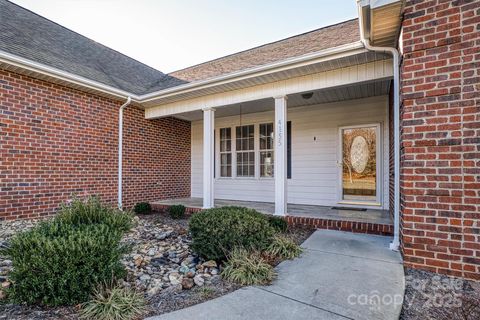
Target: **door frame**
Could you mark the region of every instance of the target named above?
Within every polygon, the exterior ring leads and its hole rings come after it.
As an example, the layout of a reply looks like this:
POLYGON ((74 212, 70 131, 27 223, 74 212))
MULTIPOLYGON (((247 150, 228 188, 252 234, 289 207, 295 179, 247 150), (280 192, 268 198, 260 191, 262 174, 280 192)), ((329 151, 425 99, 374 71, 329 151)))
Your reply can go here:
POLYGON ((339 204, 358 207, 383 207, 383 163, 384 159, 383 148, 382 122, 375 122, 373 123, 366 123, 351 125, 340 126, 338 129, 338 140, 337 167, 338 179, 337 202, 339 204), (366 127, 375 127, 376 133, 376 201, 347 200, 343 200, 343 140, 343 130, 348 129, 363 128, 366 127))

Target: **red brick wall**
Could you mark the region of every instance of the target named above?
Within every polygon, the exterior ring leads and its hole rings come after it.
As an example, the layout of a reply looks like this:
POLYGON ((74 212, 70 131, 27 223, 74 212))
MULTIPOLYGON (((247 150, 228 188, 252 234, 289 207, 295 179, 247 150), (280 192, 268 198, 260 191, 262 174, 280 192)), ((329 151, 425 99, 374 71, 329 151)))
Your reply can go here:
MULTIPOLYGON (((73 194, 84 195, 99 195, 103 201, 115 204, 117 197, 118 108, 122 103, 36 79, 0 70, 0 220, 43 216, 53 213, 61 202, 69 199, 73 194)), ((125 111, 124 134, 124 205, 131 206, 136 202, 175 197, 184 197, 190 195, 190 123, 173 118, 146 120, 142 111, 129 106, 125 111)))
POLYGON ((404 56, 402 70, 402 97, 403 107, 402 159, 402 234, 404 261, 407 266, 430 270, 436 272, 480 280, 480 78, 480 1, 448 1, 434 0, 430 1, 407 1, 403 26, 403 36, 404 56))

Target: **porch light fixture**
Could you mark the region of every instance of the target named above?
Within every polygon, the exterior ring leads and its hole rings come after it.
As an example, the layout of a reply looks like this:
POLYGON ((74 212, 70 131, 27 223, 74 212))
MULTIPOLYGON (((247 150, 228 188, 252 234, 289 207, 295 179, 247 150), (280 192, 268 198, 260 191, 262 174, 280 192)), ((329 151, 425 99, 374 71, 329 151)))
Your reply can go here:
POLYGON ((303 99, 308 100, 311 98, 312 98, 312 97, 314 93, 312 92, 308 92, 310 93, 304 93, 301 95, 303 99))

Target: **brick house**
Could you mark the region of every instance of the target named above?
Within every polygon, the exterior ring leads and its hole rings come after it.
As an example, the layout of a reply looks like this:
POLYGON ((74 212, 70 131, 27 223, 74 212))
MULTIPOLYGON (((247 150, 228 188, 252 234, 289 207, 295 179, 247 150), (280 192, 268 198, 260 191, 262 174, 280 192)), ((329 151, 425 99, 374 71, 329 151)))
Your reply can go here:
POLYGON ((105 201, 127 207, 146 200, 160 208, 182 202, 191 210, 233 204, 248 206, 269 213, 286 216, 290 223, 307 224, 322 228, 393 235, 391 249, 402 251, 406 266, 480 280, 480 106, 480 1, 358 0, 359 18, 343 22, 167 74, 162 73, 7 1, 0 1, 0 219, 32 218, 53 214, 60 204, 75 195, 98 195, 105 201))

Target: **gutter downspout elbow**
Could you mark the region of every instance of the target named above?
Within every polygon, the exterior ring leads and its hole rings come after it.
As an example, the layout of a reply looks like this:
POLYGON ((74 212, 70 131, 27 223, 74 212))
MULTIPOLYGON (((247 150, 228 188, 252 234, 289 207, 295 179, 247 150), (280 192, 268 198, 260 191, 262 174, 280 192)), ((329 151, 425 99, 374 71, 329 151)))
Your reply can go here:
POLYGON ((120 106, 119 110, 119 114, 118 133, 119 134, 118 141, 118 201, 118 208, 122 210, 122 172, 123 168, 122 164, 123 160, 123 112, 126 107, 131 104, 131 97, 129 96, 124 104, 120 106))
POLYGON ((393 47, 377 47, 370 45, 369 39, 366 39, 363 28, 364 20, 363 22, 362 6, 359 0, 357 0, 359 15, 360 35, 361 41, 367 50, 379 52, 387 52, 391 54, 393 58, 393 90, 394 102, 393 106, 394 112, 394 209, 394 238, 390 245, 390 250, 398 251, 400 244, 399 236, 400 222, 400 141, 400 87, 399 80, 400 82, 399 69, 399 53, 397 49, 393 47))

